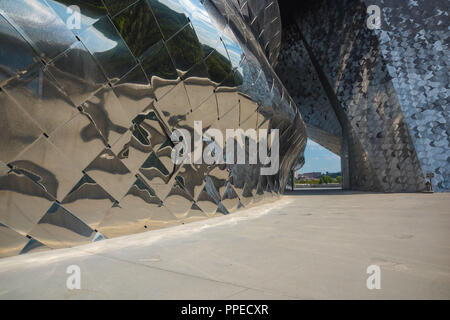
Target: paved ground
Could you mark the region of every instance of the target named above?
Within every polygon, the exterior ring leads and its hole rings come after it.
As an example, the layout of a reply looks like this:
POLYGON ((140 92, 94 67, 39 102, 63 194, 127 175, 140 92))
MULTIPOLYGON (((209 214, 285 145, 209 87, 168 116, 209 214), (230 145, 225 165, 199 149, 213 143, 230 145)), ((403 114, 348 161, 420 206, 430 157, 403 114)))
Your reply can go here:
POLYGON ((450 194, 368 194, 337 191, 300 191, 286 195, 277 202, 241 211, 231 215, 172 228, 98 242, 84 246, 20 256, 0 260, 0 298, 49 298, 68 299, 107 298, 168 299, 369 299, 425 298, 450 299, 450 194), (368 290, 366 286, 366 268, 373 264, 381 268, 381 290, 368 290), (71 265, 79 265, 81 272, 81 290, 66 289, 67 269, 71 265))

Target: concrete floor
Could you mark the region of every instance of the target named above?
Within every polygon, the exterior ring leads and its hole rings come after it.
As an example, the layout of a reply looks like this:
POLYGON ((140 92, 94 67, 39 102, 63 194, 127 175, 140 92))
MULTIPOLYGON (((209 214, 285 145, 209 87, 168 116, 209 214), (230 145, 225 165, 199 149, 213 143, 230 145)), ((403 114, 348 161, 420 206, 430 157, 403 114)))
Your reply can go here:
POLYGON ((21 298, 52 299, 129 298, 146 299, 450 299, 450 194, 373 194, 315 190, 290 192, 279 201, 240 211, 230 215, 171 228, 103 241, 83 246, 19 256, 0 260, 0 299, 21 298), (378 265, 381 270, 381 290, 368 290, 366 286, 368 265, 378 265), (81 290, 66 289, 67 269, 71 265, 79 265, 81 272, 81 290))

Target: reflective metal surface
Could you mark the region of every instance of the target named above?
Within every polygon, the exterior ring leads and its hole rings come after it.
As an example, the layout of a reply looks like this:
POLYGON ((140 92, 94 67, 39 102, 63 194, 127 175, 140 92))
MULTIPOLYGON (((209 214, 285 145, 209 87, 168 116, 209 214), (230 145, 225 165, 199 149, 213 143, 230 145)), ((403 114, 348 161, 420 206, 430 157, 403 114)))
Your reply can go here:
POLYGON ((272 69, 278 55, 281 33, 277 1, 197 0, 121 0, 42 0, 12 1, 0 1, 0 130, 0 257, 77 245, 92 241, 169 226, 228 213, 263 200, 272 200, 284 189, 290 169, 306 145, 305 127, 295 105, 272 69), (175 128, 194 132, 194 121, 201 121, 204 133, 208 128, 227 129, 280 129, 280 169, 274 176, 262 178, 257 164, 241 165, 174 164, 170 158, 174 146, 169 136, 175 128), (73 4, 80 7, 79 25, 73 28, 74 11, 67 8, 73 4))

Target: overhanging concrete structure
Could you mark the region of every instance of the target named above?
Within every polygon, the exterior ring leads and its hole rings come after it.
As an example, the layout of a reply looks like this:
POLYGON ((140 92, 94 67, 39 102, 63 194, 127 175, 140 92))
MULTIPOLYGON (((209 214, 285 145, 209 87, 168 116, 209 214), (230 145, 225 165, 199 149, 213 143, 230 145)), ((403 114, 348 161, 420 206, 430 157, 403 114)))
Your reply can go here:
POLYGON ((278 74, 298 106, 303 118, 307 124, 310 138, 342 157, 345 187, 353 189, 391 192, 420 191, 425 189, 426 177, 428 173, 434 174, 433 185, 434 191, 448 191, 450 186, 449 78, 448 17, 448 1, 442 0, 397 1, 385 0, 368 1, 354 0, 333 1, 306 0, 296 2, 280 1, 283 28, 282 32, 283 38, 277 69, 278 74), (373 24, 375 11, 367 9, 375 4, 380 10, 380 29, 372 29, 367 25, 373 24))

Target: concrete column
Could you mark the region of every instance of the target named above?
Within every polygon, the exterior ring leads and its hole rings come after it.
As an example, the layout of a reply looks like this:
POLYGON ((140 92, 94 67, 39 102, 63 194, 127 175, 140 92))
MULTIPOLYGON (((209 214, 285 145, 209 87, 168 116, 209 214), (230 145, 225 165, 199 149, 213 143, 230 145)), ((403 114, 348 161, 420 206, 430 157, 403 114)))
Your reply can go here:
POLYGON ((347 190, 351 189, 351 185, 349 167, 349 160, 348 143, 348 139, 346 135, 343 135, 342 141, 341 162, 342 185, 342 189, 347 190))

